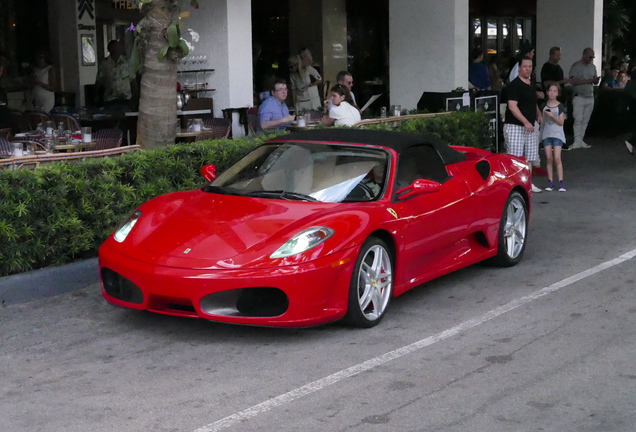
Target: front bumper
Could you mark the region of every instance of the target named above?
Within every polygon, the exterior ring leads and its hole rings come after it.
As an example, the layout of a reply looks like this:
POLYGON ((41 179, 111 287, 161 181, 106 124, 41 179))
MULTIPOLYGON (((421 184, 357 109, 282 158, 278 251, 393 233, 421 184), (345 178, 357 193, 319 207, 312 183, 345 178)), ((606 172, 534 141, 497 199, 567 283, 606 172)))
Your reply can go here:
POLYGON ((342 318, 347 312, 349 286, 356 259, 357 248, 348 249, 301 265, 275 267, 262 269, 212 270, 165 267, 136 260, 121 254, 105 244, 99 250, 100 277, 102 284, 102 294, 107 301, 117 306, 187 317, 197 317, 220 322, 265 326, 298 327, 316 325, 342 318))

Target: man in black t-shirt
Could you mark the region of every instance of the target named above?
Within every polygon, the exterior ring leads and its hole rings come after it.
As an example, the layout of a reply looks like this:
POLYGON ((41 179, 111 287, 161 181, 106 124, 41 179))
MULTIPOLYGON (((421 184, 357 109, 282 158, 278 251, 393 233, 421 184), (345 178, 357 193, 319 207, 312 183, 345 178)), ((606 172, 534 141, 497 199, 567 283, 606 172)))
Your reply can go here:
POLYGON ((544 64, 541 70, 541 79, 543 88, 547 90, 548 86, 553 83, 558 83, 562 90, 564 84, 568 83, 570 79, 564 78, 563 68, 558 64, 561 58, 561 51, 560 47, 552 47, 549 52, 550 54, 549 60, 544 64))
MULTIPOLYGON (((507 152, 518 157, 524 157, 528 162, 539 160, 539 145, 534 126, 535 122, 541 123, 542 119, 537 104, 537 95, 531 79, 532 67, 532 59, 528 57, 521 60, 519 70, 519 76, 512 81, 507 87, 508 107, 505 114, 504 135, 507 152)), ((541 189, 532 184, 532 191, 536 193, 541 192, 541 189)))

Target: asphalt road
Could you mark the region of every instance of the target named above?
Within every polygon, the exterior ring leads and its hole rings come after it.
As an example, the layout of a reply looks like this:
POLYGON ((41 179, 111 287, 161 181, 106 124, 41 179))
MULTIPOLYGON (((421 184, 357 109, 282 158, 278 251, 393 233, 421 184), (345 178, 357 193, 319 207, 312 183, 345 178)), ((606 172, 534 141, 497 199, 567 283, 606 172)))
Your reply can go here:
POLYGON ((187 431, 449 431, 453 432, 542 431, 634 431, 636 423, 636 158, 628 156, 620 140, 589 140, 594 148, 564 153, 568 191, 535 194, 529 241, 523 261, 514 268, 500 269, 477 265, 421 286, 394 300, 386 319, 377 327, 364 331, 336 324, 299 330, 240 327, 124 310, 105 304, 96 285, 52 298, 2 307, 0 316, 0 431, 187 431))

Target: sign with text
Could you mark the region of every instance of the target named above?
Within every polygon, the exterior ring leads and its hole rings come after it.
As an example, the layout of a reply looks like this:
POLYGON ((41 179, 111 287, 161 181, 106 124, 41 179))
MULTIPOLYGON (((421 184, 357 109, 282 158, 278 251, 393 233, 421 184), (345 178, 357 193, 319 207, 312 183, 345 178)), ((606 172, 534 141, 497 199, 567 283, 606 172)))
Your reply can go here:
POLYGON ((499 152, 499 134, 498 130, 499 126, 498 107, 498 95, 489 95, 487 96, 475 97, 474 102, 474 111, 482 110, 489 119, 490 125, 490 133, 496 152, 499 152))
POLYGON ((114 9, 123 10, 129 10, 136 9, 138 8, 136 2, 131 0, 113 0, 112 4, 114 9))

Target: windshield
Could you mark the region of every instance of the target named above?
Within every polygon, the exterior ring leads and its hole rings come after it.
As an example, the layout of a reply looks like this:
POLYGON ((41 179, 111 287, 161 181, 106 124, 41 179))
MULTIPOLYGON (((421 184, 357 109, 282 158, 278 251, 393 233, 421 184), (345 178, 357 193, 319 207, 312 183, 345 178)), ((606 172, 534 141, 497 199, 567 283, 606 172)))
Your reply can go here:
POLYGON ((385 190, 387 171, 388 153, 384 150, 365 148, 358 146, 302 142, 304 143, 274 143, 261 146, 236 163, 207 186, 204 190, 209 192, 282 199, 326 202, 330 203, 372 201, 378 199, 385 190))

